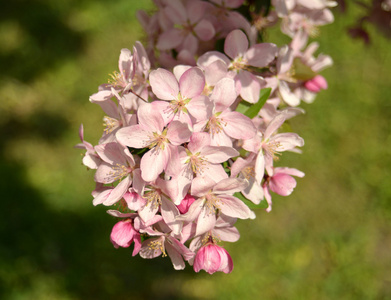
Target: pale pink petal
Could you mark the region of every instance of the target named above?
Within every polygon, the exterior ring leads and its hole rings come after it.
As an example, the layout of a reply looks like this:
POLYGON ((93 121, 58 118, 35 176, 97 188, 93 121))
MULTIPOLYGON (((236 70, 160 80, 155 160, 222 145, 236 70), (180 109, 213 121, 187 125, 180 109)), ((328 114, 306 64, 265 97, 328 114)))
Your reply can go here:
POLYGON ((233 196, 225 195, 219 195, 219 199, 220 199, 222 203, 219 207, 220 211, 225 215, 232 217, 243 219, 255 219, 255 213, 249 209, 247 205, 245 205, 242 201, 237 198, 233 196))
POLYGON ((198 67, 194 67, 184 72, 179 81, 179 87, 181 94, 184 99, 190 99, 201 94, 204 89, 205 85, 205 78, 203 73, 198 67))
POLYGON ((199 57, 196 64, 202 68, 204 68, 216 61, 222 61, 227 67, 230 63, 230 61, 227 57, 227 56, 220 52, 216 51, 209 51, 199 57))
POLYGON ((161 214, 163 218, 163 219, 167 225, 173 232, 173 234, 178 235, 180 234, 182 226, 182 221, 177 220, 176 217, 180 214, 178 209, 172 201, 163 197, 162 196, 161 214))
POLYGON ((268 188, 267 187, 265 183, 263 186, 263 187, 265 199, 267 201, 268 205, 267 209, 265 210, 268 212, 270 212, 272 209, 272 198, 268 188))
POLYGON ((173 28, 166 31, 159 35, 158 42, 157 40, 156 48, 160 50, 168 50, 173 49, 177 47, 182 43, 183 39, 184 38, 181 30, 176 28, 173 28))
POLYGON ((173 69, 173 73, 178 82, 182 75, 188 70, 192 68, 191 66, 187 65, 176 65, 173 69))
POLYGON ((101 144, 95 146, 95 150, 100 157, 107 163, 112 165, 116 163, 125 164, 127 161, 125 154, 124 148, 117 144, 119 143, 112 142, 111 143, 101 144))
POLYGON ((213 192, 216 193, 232 194, 236 192, 240 192, 243 189, 247 187, 248 183, 245 181, 241 179, 237 178, 227 178, 217 183, 213 188, 213 192))
POLYGON ((190 115, 195 119, 195 123, 200 121, 209 119, 212 115, 214 106, 213 101, 206 96, 201 95, 193 98, 186 106, 190 115))
POLYGON ((147 129, 139 125, 133 125, 135 126, 124 127, 117 131, 116 136, 117 141, 121 144, 124 145, 135 148, 143 148, 147 147, 150 143, 150 140, 152 136, 152 133, 147 129))
POLYGON ((243 57, 248 48, 248 40, 246 36, 241 30, 237 29, 232 31, 227 35, 224 46, 224 51, 230 58, 234 59, 238 57, 243 57))
POLYGON ((205 77, 206 81, 209 86, 215 86, 217 83, 219 81, 225 77, 227 73, 227 65, 224 61, 220 60, 217 60, 204 67, 203 68, 205 72, 205 77))
POLYGON ((200 197, 204 196, 209 190, 211 190, 216 183, 212 178, 206 177, 197 177, 193 179, 191 190, 191 195, 195 196, 200 197))
POLYGON ((153 92, 159 99, 166 100, 171 100, 175 99, 178 95, 179 91, 179 86, 177 81, 174 75, 170 72, 164 69, 160 68, 159 69, 152 71, 149 76, 150 84, 153 92))
POLYGON ((210 211, 210 207, 204 206, 201 211, 198 217, 197 222, 196 232, 196 236, 203 234, 211 230, 215 226, 216 220, 216 215, 210 211))
POLYGON ((166 3, 167 6, 163 9, 165 13, 174 24, 180 24, 178 25, 185 23, 187 20, 187 14, 186 9, 180 0, 171 0, 166 3))
POLYGON ((236 100, 237 96, 235 85, 235 81, 233 79, 229 78, 223 78, 216 84, 210 97, 211 100, 215 102, 216 106, 216 111, 220 112, 227 108, 231 106, 235 100, 236 100))
POLYGON ((214 146, 205 146, 201 151, 200 155, 205 157, 205 159, 209 162, 214 164, 218 164, 228 160, 229 158, 238 156, 239 152, 233 148, 231 147, 226 147, 222 146, 218 147, 214 146))
POLYGON ((166 137, 167 137, 171 144, 175 145, 179 145, 188 141, 192 133, 188 125, 179 121, 172 121, 169 126, 168 129, 166 137))
POLYGON ((269 139, 271 135, 277 131, 282 125, 285 121, 286 119, 286 115, 282 113, 280 113, 272 119, 265 131, 264 136, 264 140, 265 140, 269 139))
POLYGON ((230 112, 231 111, 225 111, 220 115, 220 119, 221 119, 224 125, 223 129, 226 134, 233 138, 238 139, 249 139, 253 137, 256 133, 256 129, 253 123, 249 118, 238 112, 234 111, 230 112))
POLYGON ((204 132, 195 132, 197 133, 193 133, 190 138, 190 142, 188 144, 188 150, 194 154, 201 151, 201 149, 207 146, 209 146, 211 141, 210 136, 208 133, 204 132))
POLYGON ((194 27, 194 30, 199 39, 203 41, 207 41, 211 40, 214 36, 215 34, 215 30, 212 24, 212 23, 207 20, 203 19, 194 27))
MULTIPOLYGON (((198 49, 199 45, 199 41, 192 33, 188 33, 185 37, 182 43, 179 48, 181 53, 183 50, 187 50, 191 57, 192 65, 195 65, 195 60, 194 56, 196 53, 198 49)), ((185 58, 185 56, 182 57, 185 58)))
POLYGON ((138 213, 143 222, 147 222, 153 219, 155 216, 159 208, 160 207, 153 202, 147 202, 147 203, 142 209, 138 210, 138 213))
POLYGON ((160 133, 163 129, 164 125, 165 125, 164 120, 160 111, 157 111, 153 105, 148 103, 144 103, 138 108, 137 115, 138 119, 140 126, 141 124, 144 128, 148 128, 150 132, 156 132, 160 133))
POLYGON ((168 151, 160 149, 154 148, 144 154, 141 160, 140 166, 142 179, 148 182, 154 181, 163 171, 166 166, 168 161, 169 155, 168 151))
POLYGON ((243 59, 247 60, 247 64, 252 66, 261 68, 265 67, 274 60, 276 55, 278 51, 278 49, 276 45, 271 43, 260 43, 262 44, 257 44, 249 48, 247 52, 245 54, 243 59))
POLYGON ((277 71, 279 74, 283 74, 289 71, 290 67, 291 68, 294 56, 293 55, 293 50, 288 47, 289 46, 285 46, 281 48, 278 55, 277 64, 277 71))
POLYGON ((238 73, 236 80, 240 81, 240 96, 245 100, 250 103, 257 103, 259 99, 261 87, 261 79, 255 76, 249 72, 244 70, 243 70, 238 73))
POLYGON ((102 90, 90 96, 89 100, 93 103, 98 103, 98 102, 110 100, 114 96, 111 90, 102 90))
POLYGON ((186 13, 190 22, 190 24, 194 24, 198 22, 205 14, 205 10, 207 7, 206 2, 194 0, 187 2, 186 11, 186 13))
POLYGON ((213 231, 218 234, 219 239, 229 242, 235 242, 239 240, 240 236, 238 229, 232 226, 230 227, 217 227, 217 223, 216 226, 213 231))
POLYGON ((111 190, 111 192, 105 200, 104 199, 103 205, 108 206, 110 206, 119 201, 128 189, 131 184, 131 178, 129 174, 128 176, 123 179, 115 188, 111 190))
POLYGON ((304 146, 304 140, 299 136, 295 133, 282 133, 274 136, 271 140, 279 145, 277 151, 285 151, 290 150, 296 147, 300 147, 304 146))
POLYGON ((292 168, 283 167, 279 167, 274 169, 274 174, 276 174, 281 173, 290 175, 300 177, 300 178, 305 176, 306 175, 302 172, 296 169, 292 168))
POLYGON ((262 184, 261 183, 264 176, 265 168, 265 160, 262 149, 258 153, 255 164, 255 177, 258 184, 262 184))
POLYGON ((181 255, 170 243, 166 243, 165 246, 165 250, 166 250, 168 255, 170 258, 172 263, 175 270, 182 270, 185 268, 185 264, 183 259, 181 255))
POLYGON ((217 133, 211 135, 212 141, 211 140, 211 145, 216 146, 222 146, 231 147, 233 146, 231 138, 223 131, 221 131, 217 133))
POLYGON ((135 68, 133 68, 133 59, 132 55, 131 50, 123 48, 125 49, 121 49, 121 51, 119 59, 119 68, 121 75, 122 73, 123 78, 128 79, 134 75, 135 68), (132 73, 130 72, 133 71, 132 73))

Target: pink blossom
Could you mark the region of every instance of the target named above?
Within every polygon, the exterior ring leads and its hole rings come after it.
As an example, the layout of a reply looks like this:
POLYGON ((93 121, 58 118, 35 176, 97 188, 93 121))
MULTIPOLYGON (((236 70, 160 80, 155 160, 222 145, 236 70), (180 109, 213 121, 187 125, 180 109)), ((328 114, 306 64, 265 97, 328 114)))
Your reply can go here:
POLYGON ((163 117, 169 122, 175 119, 190 124, 207 119, 212 114, 212 103, 208 97, 201 95, 205 86, 205 78, 203 73, 199 68, 196 67, 190 68, 183 72, 177 72, 178 68, 174 69, 174 73, 180 74, 178 81, 171 72, 160 68, 151 72, 150 77, 151 87, 153 92, 159 99, 169 101, 169 103, 156 103, 152 104, 164 113, 163 117))
POLYGON ((129 219, 120 221, 115 224, 110 235, 110 239, 113 244, 115 248, 123 247, 125 248, 130 246, 133 241, 135 242, 135 246, 132 255, 135 256, 138 252, 141 246, 141 242, 140 235, 137 231, 135 231, 132 225, 132 221, 129 219))
POLYGON ((263 135, 259 134, 250 140, 245 140, 243 144, 244 149, 251 152, 258 153, 255 164, 255 177, 260 185, 264 175, 265 168, 269 174, 272 173, 273 160, 277 159, 277 155, 284 151, 291 151, 298 147, 302 147, 304 144, 304 140, 295 133, 284 133, 274 134, 286 120, 286 115, 283 113, 276 115, 267 127, 263 135))
POLYGON ((193 267, 195 272, 199 272, 202 269, 211 274, 219 271, 226 273, 231 273, 233 269, 233 262, 231 257, 227 251, 223 248, 213 243, 208 243, 200 248, 196 254, 194 261, 193 267))
POLYGON ((120 143, 129 147, 138 148, 149 148, 150 150, 143 155, 140 165, 142 179, 148 182, 154 181, 164 170, 169 174, 173 175, 177 172, 177 168, 179 163, 178 157, 177 146, 187 141, 191 134, 187 124, 177 121, 171 122, 168 127, 165 127, 164 121, 159 111, 153 109, 152 104, 143 104, 139 109, 137 113, 139 124, 123 128, 117 132, 116 137, 120 143))
POLYGON ((246 35, 240 30, 233 30, 226 38, 224 48, 225 53, 232 59, 232 61, 229 68, 237 72, 235 79, 240 89, 240 96, 245 100, 251 103, 255 103, 258 101, 263 79, 246 70, 248 66, 260 68, 265 67, 274 60, 277 53, 277 46, 270 43, 265 43, 257 44, 249 48, 248 47, 248 41, 246 35))

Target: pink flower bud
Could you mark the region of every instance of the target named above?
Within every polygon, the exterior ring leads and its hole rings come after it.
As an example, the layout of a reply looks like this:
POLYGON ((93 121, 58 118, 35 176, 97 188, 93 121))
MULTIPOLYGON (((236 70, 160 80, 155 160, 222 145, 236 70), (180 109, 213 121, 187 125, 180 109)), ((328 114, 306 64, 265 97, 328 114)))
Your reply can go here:
POLYGON ((188 212, 189 208, 191 205, 195 200, 195 198, 188 194, 185 197, 177 207, 181 214, 184 214, 188 212))
POLYGON ((293 190, 296 186, 296 180, 291 176, 287 174, 279 173, 270 178, 269 187, 273 192, 282 196, 287 196, 291 194, 293 190))
POLYGON ((328 87, 327 81, 326 80, 323 76, 319 75, 316 75, 316 76, 309 80, 304 83, 305 88, 310 91, 316 93, 323 89, 327 89, 328 87))
POLYGON ((233 269, 233 264, 232 259, 228 252, 223 248, 219 246, 212 243, 208 243, 200 248, 197 253, 195 257, 193 267, 196 273, 202 269, 211 274, 217 271, 221 271, 225 273, 230 273, 233 269))
POLYGON ((134 229, 132 225, 131 219, 127 219, 129 220, 120 221, 114 225, 110 237, 110 239, 113 244, 115 248, 122 247, 129 247, 134 238, 135 234, 137 233, 134 229))

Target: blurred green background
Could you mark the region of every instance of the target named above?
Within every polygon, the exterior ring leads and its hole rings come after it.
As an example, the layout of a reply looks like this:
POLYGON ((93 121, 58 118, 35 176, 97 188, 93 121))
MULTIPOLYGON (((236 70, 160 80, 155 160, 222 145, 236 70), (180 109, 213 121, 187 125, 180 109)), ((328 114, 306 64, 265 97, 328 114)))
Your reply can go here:
MULTIPOLYGON (((70 0, 66 1, 36 0, 17 0, 3 3, 0 15, 0 132, 1 202, 0 289, 0 299, 391 299, 391 125, 391 43, 371 28, 372 45, 368 47, 348 37, 345 30, 361 12, 351 8, 346 16, 336 12, 336 23, 321 28, 321 51, 334 57, 335 65, 323 73, 329 83, 329 90, 320 93, 314 104, 303 106, 308 112, 292 120, 292 128, 306 140, 303 155, 285 154, 278 164, 297 168, 305 172, 307 177, 298 180, 298 186, 292 196, 286 198, 273 195, 274 204, 272 213, 257 211, 257 220, 237 222, 242 237, 236 244, 223 244, 233 257, 235 267, 232 275, 196 273, 188 265, 184 271, 174 271, 168 258, 145 260, 138 257, 133 258, 129 249, 114 249, 109 240, 109 235, 115 219, 106 214, 103 206, 93 207, 90 192, 94 188, 93 173, 81 165, 81 151, 72 147, 79 142, 78 129, 80 122, 84 124, 86 141, 96 144, 103 129, 101 109, 87 100, 115 69, 121 48, 131 48, 135 40, 142 38, 142 30, 134 15, 138 9, 151 7, 150 1, 122 0, 112 2, 100 0, 70 0)), ((274 31, 269 34, 269 40, 282 45, 284 38, 274 38, 274 31)))

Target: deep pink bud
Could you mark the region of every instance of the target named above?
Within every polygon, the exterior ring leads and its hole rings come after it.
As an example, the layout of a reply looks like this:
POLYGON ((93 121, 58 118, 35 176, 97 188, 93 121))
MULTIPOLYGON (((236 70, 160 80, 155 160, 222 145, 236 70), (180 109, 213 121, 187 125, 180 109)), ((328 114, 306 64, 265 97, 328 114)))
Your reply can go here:
POLYGON ((296 180, 291 176, 287 174, 279 173, 270 178, 269 187, 273 192, 282 196, 287 196, 291 194, 293 190, 296 186, 296 180))
POLYGON ((193 267, 196 273, 202 269, 211 274, 217 271, 222 271, 220 272, 228 273, 232 272, 233 268, 233 264, 232 259, 228 252, 223 248, 219 246, 212 243, 208 243, 200 248, 197 253, 195 257, 193 267))
POLYGON ((323 76, 319 75, 317 75, 311 79, 307 81, 306 81, 304 85, 306 89, 312 92, 317 93, 321 90, 323 89, 327 89, 328 87, 327 81, 326 80, 323 76))
POLYGON ((122 247, 129 247, 134 237, 137 233, 134 229, 132 223, 132 222, 129 218, 128 220, 120 221, 114 225, 110 237, 110 239, 113 244, 115 248, 122 247))
POLYGON ((192 196, 188 194, 185 197, 177 207, 181 214, 184 214, 188 212, 189 208, 191 205, 195 200, 196 199, 192 196))

